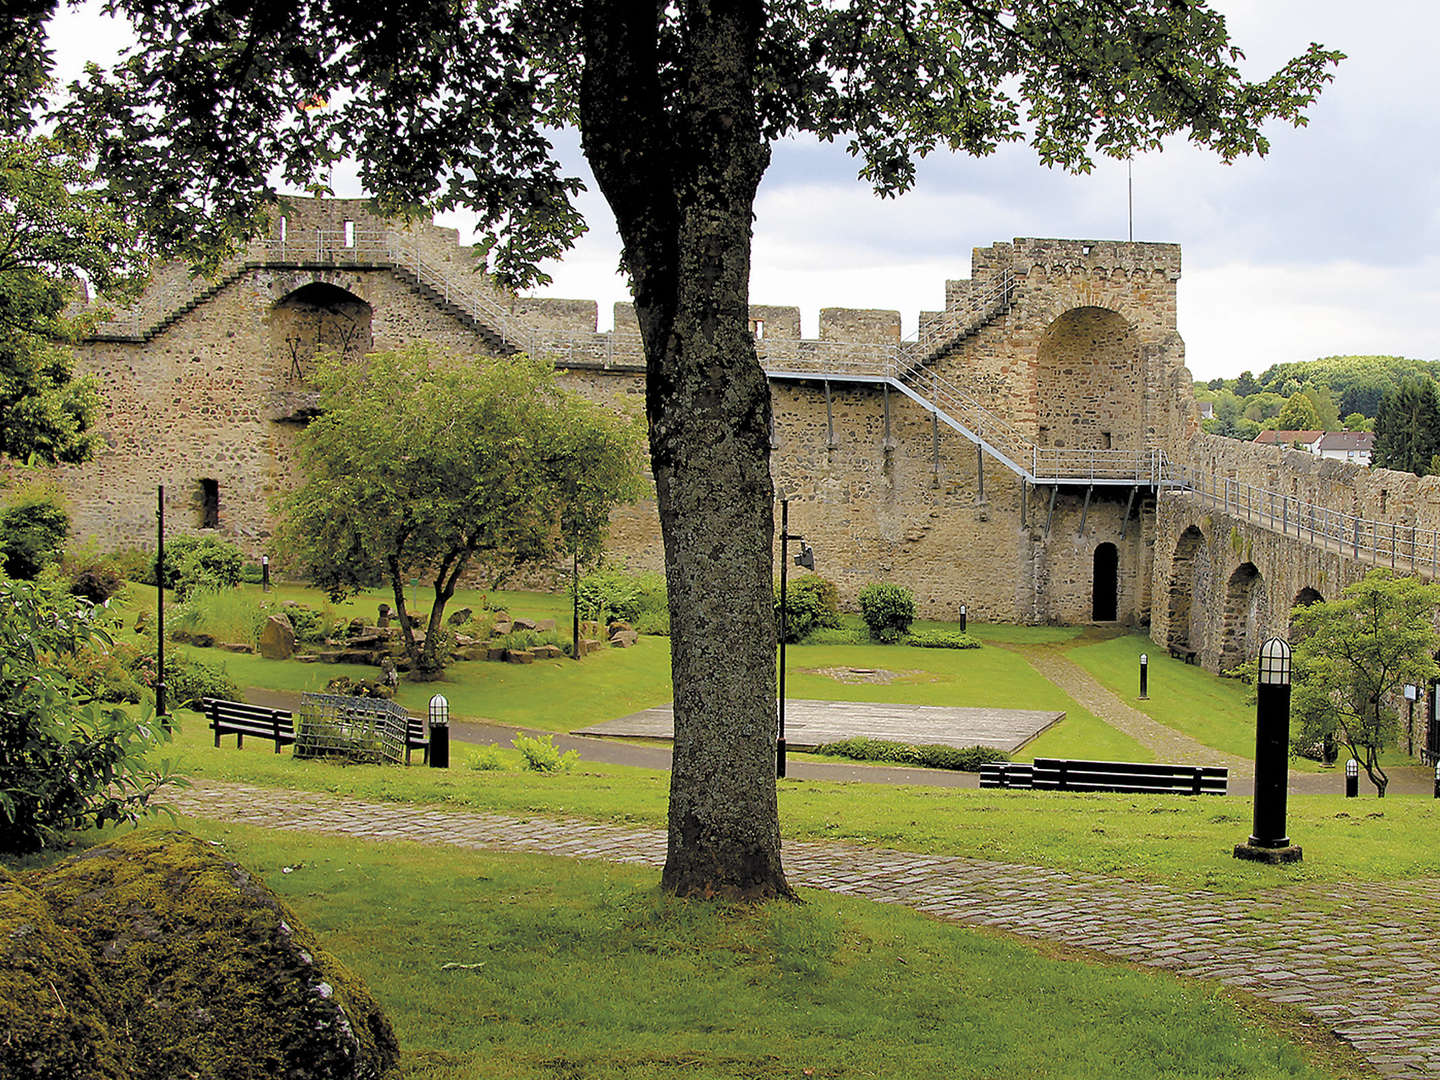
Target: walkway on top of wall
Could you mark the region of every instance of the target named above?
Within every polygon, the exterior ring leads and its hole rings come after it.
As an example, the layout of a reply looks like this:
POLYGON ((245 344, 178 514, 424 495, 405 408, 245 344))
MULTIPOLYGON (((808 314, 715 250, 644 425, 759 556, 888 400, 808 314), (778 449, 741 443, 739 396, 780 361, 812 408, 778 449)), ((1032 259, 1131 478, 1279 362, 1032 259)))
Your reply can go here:
MULTIPOLYGON (((1440 930, 1440 877, 1400 882, 1303 885, 1242 896, 1176 889, 1090 873, 844 845, 786 840, 783 856, 790 884, 909 907, 947 921, 986 926, 1184 975, 1212 979, 1308 1012, 1350 1044, 1384 1077, 1429 1080, 1440 1075, 1440 959, 1432 945, 1440 930)), ((369 802, 330 795, 204 781, 172 797, 182 813, 267 828, 629 863, 658 868, 664 863, 665 835, 659 830, 626 829, 587 821, 515 818, 429 806, 369 802)))

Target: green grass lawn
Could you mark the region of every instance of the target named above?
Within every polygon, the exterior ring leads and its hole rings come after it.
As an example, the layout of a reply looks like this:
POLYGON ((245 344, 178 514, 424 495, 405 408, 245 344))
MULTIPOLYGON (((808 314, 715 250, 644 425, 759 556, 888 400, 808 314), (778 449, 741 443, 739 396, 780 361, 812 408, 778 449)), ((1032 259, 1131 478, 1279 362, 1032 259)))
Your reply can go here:
MULTIPOLYGON (((779 783, 781 826, 786 837, 878 845, 924 853, 949 854, 1110 874, 1130 880, 1240 893, 1299 883, 1405 879, 1440 874, 1440 852, 1432 840, 1440 829, 1440 801, 1392 795, 1383 802, 1328 796, 1291 795, 1288 832, 1306 850, 1303 864, 1267 868, 1233 859, 1231 849, 1249 835, 1251 803, 1242 799, 1020 792, 839 783, 791 779, 779 783)), ((522 770, 516 752, 503 751, 505 770, 480 772, 471 766, 482 750, 452 742, 452 768, 344 765, 294 759, 254 740, 237 752, 232 739, 214 749, 202 717, 183 711, 172 754, 182 775, 322 791, 371 799, 446 805, 520 816, 581 817, 618 824, 663 828, 668 796, 669 772, 583 762, 572 772, 549 776, 522 770)))
POLYGON ((678 901, 656 891, 653 871, 620 866, 272 832, 232 824, 188 823, 263 876, 338 957, 365 978, 396 1025, 402 1047, 401 1080, 604 1078, 712 1077, 1065 1078, 1296 1080, 1359 1075, 1356 1055, 1335 1040, 1317 1037, 1302 1019, 1209 984, 1115 964, 1094 963, 924 917, 910 911, 807 890, 804 904, 733 905, 678 901))

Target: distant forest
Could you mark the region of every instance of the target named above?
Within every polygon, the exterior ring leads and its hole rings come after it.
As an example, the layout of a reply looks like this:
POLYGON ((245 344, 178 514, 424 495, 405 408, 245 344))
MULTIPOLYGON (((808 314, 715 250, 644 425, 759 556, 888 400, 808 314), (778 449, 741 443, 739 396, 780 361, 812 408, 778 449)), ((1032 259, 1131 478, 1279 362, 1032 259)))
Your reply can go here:
POLYGON ((1205 431, 1250 441, 1264 430, 1373 430, 1388 394, 1393 401, 1407 378, 1433 388, 1440 377, 1440 361, 1426 361, 1394 356, 1358 356, 1350 355, 1274 365, 1257 375, 1245 370, 1238 378, 1195 382, 1195 400, 1214 404, 1214 416, 1203 424, 1205 431))

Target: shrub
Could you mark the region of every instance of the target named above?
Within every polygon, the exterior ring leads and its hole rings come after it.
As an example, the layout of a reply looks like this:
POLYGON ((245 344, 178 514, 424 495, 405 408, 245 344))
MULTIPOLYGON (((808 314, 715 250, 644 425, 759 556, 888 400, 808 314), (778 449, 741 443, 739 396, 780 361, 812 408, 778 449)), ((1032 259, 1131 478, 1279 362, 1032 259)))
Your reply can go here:
POLYGON ((558 632, 552 631, 515 630, 508 634, 491 639, 491 643, 502 648, 517 650, 529 650, 539 645, 561 645, 558 632))
POLYGON ((155 585, 155 576, 154 553, 138 547, 124 547, 109 553, 108 558, 117 571, 125 580, 142 584, 155 585))
POLYGON ((200 711, 200 698, 213 697, 237 700, 241 697, 239 688, 230 676, 224 663, 212 664, 181 652, 173 657, 167 657, 165 676, 168 706, 172 708, 184 707, 200 711))
POLYGON ((335 695, 375 699, 388 699, 394 696, 395 689, 377 680, 367 679, 353 679, 348 676, 339 676, 327 682, 324 693, 335 695))
POLYGON ((845 757, 853 760, 876 761, 957 771, 978 771, 983 763, 1009 760, 1009 754, 991 747, 975 746, 960 748, 939 744, 915 745, 899 742, 858 737, 817 746, 816 753, 845 757))
MULTIPOLYGON (((838 588, 834 583, 818 575, 811 574, 799 577, 787 583, 785 603, 786 642, 791 644, 798 643, 817 628, 832 628, 840 626, 840 615, 838 603, 838 588)), ((781 623, 780 590, 777 581, 774 596, 777 634, 781 623)))
POLYGON ((328 635, 331 619, 321 612, 302 604, 286 604, 280 613, 286 615, 292 625, 298 640, 309 642, 323 642, 328 635))
POLYGON ((118 592, 124 584, 124 576, 113 557, 102 553, 92 537, 68 549, 60 560, 61 571, 68 582, 68 589, 73 595, 81 596, 95 604, 102 604, 118 592))
POLYGON ((69 519, 57 490, 51 485, 32 483, 20 491, 13 502, 0 511, 0 554, 3 558, 4 572, 11 578, 33 580, 45 566, 59 561, 69 531, 69 519))
POLYGON ((146 714, 136 720, 121 709, 89 701, 53 661, 92 645, 108 646, 108 637, 96 626, 91 606, 62 591, 42 589, 25 582, 0 581, 0 736, 0 851, 28 851, 59 844, 71 830, 133 820, 149 810, 150 800, 171 777, 146 762, 147 752, 168 740, 168 734, 146 714))
POLYGON ((178 608, 167 624, 174 632, 184 631, 191 634, 206 633, 221 642, 235 642, 257 646, 260 632, 271 610, 262 602, 258 602, 252 595, 233 589, 220 592, 202 589, 191 593, 178 608))
POLYGON ((179 536, 166 543, 166 587, 175 590, 177 598, 183 600, 198 588, 219 591, 234 588, 239 584, 243 558, 242 553, 234 544, 216 537, 179 536))
POLYGON ((527 768, 533 771, 552 774, 571 771, 579 758, 578 751, 572 750, 562 752, 554 746, 552 735, 535 738, 517 734, 512 741, 512 745, 520 752, 527 768))
POLYGON ((263 580, 263 572, 262 567, 258 564, 248 562, 242 565, 240 573, 240 582, 248 584, 262 584, 263 580))
POLYGON ((664 577, 657 573, 634 574, 615 568, 605 568, 586 575, 580 579, 578 586, 579 605, 582 618, 598 620, 602 624, 617 620, 626 622, 641 633, 669 634, 669 618, 664 577))
MULTIPOLYGON (((69 652, 56 653, 52 658, 55 670, 69 679, 82 695, 98 702, 136 704, 153 699, 139 661, 141 651, 128 644, 113 642, 107 645, 96 642, 69 652)), ((153 664, 149 670, 153 677, 153 664)))
POLYGON ((908 632, 915 616, 915 606, 913 592, 906 587, 891 583, 873 583, 861 589, 858 599, 862 617, 873 639, 886 643, 896 643, 908 632))
POLYGON ((482 744, 474 748, 471 755, 470 768, 477 771, 506 771, 507 767, 500 747, 492 744, 482 744))
POLYGON ((925 648, 966 649, 977 649, 981 647, 981 641, 967 633, 955 630, 921 630, 911 632, 905 640, 906 645, 925 648))

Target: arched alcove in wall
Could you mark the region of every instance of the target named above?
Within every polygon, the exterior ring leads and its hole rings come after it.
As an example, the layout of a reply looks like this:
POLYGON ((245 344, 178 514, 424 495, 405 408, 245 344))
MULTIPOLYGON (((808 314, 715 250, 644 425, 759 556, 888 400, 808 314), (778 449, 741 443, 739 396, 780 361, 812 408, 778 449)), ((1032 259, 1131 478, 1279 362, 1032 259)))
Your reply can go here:
POLYGON ((313 281, 291 291, 273 305, 269 319, 271 351, 283 382, 292 383, 302 381, 308 373, 311 360, 322 349, 334 351, 343 356, 359 356, 372 349, 372 308, 367 302, 344 288, 324 281, 313 281))
POLYGON ((1036 409, 1037 441, 1041 446, 1071 449, 1141 449, 1145 444, 1144 374, 1139 342, 1126 319, 1110 309, 1080 306, 1061 315, 1044 332, 1037 353, 1036 374, 1037 404, 1036 409))

